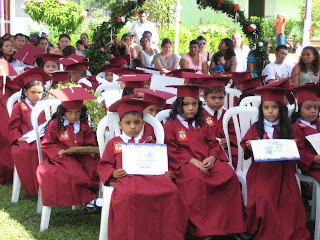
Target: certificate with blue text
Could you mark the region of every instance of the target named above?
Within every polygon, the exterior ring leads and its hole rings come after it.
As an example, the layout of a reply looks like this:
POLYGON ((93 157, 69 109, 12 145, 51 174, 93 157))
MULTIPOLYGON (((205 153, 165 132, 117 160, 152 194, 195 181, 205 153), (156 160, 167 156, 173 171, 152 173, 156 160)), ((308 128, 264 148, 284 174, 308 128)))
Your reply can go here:
POLYGON ((128 174, 147 175, 159 175, 164 174, 164 172, 168 171, 168 164, 167 145, 165 144, 136 143, 122 143, 122 167, 128 174))
POLYGON ((266 139, 262 140, 250 140, 254 159, 255 162, 283 161, 294 160, 299 160, 300 158, 299 152, 295 141, 290 139, 266 139))

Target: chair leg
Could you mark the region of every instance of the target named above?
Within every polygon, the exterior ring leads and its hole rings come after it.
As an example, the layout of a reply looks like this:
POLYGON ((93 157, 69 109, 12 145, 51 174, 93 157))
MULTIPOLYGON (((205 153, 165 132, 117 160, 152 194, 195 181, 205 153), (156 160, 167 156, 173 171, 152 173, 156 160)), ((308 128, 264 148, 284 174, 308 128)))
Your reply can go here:
POLYGON ((316 216, 316 208, 317 210, 316 201, 318 200, 319 202, 320 199, 318 199, 317 198, 317 185, 314 181, 312 184, 313 184, 312 200, 311 211, 311 217, 310 215, 311 220, 315 220, 316 216))
POLYGON ((47 229, 48 229, 49 225, 50 218, 51 212, 51 207, 45 206, 43 206, 41 220, 40 226, 40 230, 41 232, 47 229))
MULTIPOLYGON (((315 222, 314 239, 315 240, 320 240, 320 208, 318 204, 315 204, 315 213, 316 211, 315 222)), ((315 185, 316 191, 315 189, 316 195, 312 198, 316 198, 316 199, 315 203, 320 200, 320 184, 318 182, 314 182, 316 183, 312 183, 315 185)))
POLYGON ((18 202, 19 200, 20 191, 21 187, 21 182, 16 168, 14 165, 13 185, 12 193, 12 197, 11 201, 14 202, 18 202))
POLYGON ((113 189, 112 187, 103 187, 103 202, 101 214, 101 218, 100 231, 99 240, 103 240, 107 239, 108 233, 108 222, 109 212, 111 197, 113 189))
POLYGON ((43 205, 42 200, 42 192, 40 187, 39 186, 38 194, 37 209, 37 213, 40 214, 42 213, 42 209, 43 205))

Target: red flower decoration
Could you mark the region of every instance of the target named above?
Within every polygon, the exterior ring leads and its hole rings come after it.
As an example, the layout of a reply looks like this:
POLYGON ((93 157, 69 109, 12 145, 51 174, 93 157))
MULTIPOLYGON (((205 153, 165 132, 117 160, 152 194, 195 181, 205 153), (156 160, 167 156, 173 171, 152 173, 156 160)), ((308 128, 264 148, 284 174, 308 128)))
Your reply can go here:
POLYGON ((314 73, 314 76, 318 76, 318 73, 314 73))
POLYGON ((103 47, 101 47, 100 50, 101 52, 105 52, 105 48, 103 47))
POLYGON ((231 18, 233 17, 229 14, 228 17, 231 18))
POLYGON ((119 16, 117 19, 118 24, 119 23, 123 22, 122 21, 122 20, 119 16))
POLYGON ((81 136, 86 129, 87 125, 85 124, 81 124, 80 126, 81 132, 80 130, 80 134, 81 136))
POLYGON ((182 24, 182 21, 180 19, 179 24, 182 24))
POLYGON ((247 28, 249 32, 253 32, 254 30, 251 26, 247 26, 249 27, 247 28))
POLYGON ((221 4, 219 3, 216 5, 220 8, 221 8, 221 4))
POLYGON ((224 2, 224 0, 220 0, 219 3, 223 4, 224 2))
POLYGON ((135 11, 133 15, 131 16, 134 17, 135 17, 139 14, 135 11))
POLYGON ((314 32, 315 31, 314 27, 311 26, 309 30, 310 32, 314 32))
POLYGON ((240 8, 239 4, 235 4, 234 7, 235 10, 238 10, 240 8))

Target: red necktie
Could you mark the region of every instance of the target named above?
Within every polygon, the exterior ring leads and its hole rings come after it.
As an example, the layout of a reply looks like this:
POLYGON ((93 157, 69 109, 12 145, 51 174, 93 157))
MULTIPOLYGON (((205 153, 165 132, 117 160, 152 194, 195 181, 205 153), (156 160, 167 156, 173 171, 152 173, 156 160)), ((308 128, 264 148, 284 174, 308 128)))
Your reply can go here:
POLYGON ((192 119, 190 120, 188 120, 188 124, 189 130, 190 130, 194 129, 193 124, 192 126, 193 120, 192 119))
POLYGON ((133 137, 127 142, 130 143, 135 143, 135 141, 133 137))

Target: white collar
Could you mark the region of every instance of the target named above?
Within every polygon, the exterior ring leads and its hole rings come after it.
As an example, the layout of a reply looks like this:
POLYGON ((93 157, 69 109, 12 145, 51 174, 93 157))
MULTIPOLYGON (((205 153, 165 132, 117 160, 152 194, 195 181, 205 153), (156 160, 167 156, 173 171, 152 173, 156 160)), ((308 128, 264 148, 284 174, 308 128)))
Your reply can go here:
MULTIPOLYGON (((74 130, 74 134, 77 134, 80 130, 80 119, 76 121, 73 125, 74 130)), ((66 126, 70 125, 70 123, 64 116, 63 118, 63 125, 66 126)))
POLYGON ((316 124, 311 124, 311 122, 304 120, 300 118, 298 120, 299 122, 308 126, 314 129, 318 129, 317 128, 316 124))
POLYGON ((274 125, 278 125, 279 124, 279 120, 274 121, 276 122, 272 122, 268 121, 265 117, 264 120, 264 124, 268 126, 273 127, 274 125))
POLYGON ((32 104, 30 100, 26 97, 25 101, 30 108, 33 109, 34 106, 32 104))
MULTIPOLYGON (((183 118, 180 114, 177 114, 176 116, 178 119, 182 124, 182 125, 188 129, 189 129, 188 123, 188 119, 183 118)), ((195 129, 196 127, 196 121, 193 120, 192 125, 195 129)))
POLYGON ((92 87, 92 83, 85 77, 83 78, 82 78, 76 83, 78 84, 82 83, 88 86, 88 87, 92 87))
MULTIPOLYGON (((133 138, 129 136, 128 136, 123 130, 122 133, 120 136, 125 143, 129 143, 127 142, 133 138)), ((142 137, 144 133, 144 125, 143 127, 138 135, 135 137, 134 138, 135 143, 139 143, 139 142, 142 137)))
MULTIPOLYGON (((210 115, 214 116, 214 115, 216 111, 212 109, 207 105, 204 105, 203 107, 210 115)), ((220 119, 222 115, 223 107, 221 107, 217 112, 217 120, 218 120, 220 119)))
POLYGON ((264 118, 264 130, 267 134, 269 139, 273 139, 273 136, 274 130, 273 126, 277 125, 279 122, 279 120, 275 121, 276 122, 271 122, 264 118))

